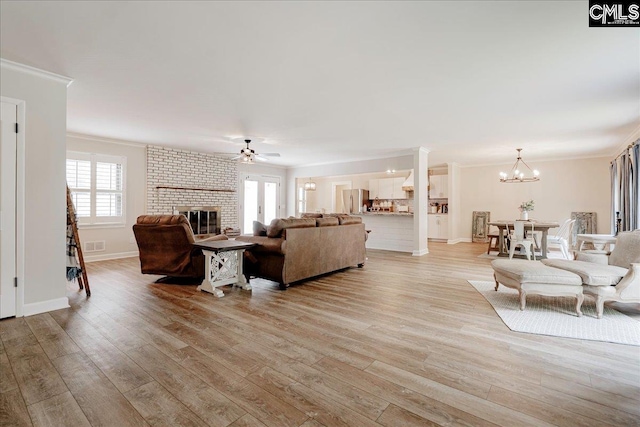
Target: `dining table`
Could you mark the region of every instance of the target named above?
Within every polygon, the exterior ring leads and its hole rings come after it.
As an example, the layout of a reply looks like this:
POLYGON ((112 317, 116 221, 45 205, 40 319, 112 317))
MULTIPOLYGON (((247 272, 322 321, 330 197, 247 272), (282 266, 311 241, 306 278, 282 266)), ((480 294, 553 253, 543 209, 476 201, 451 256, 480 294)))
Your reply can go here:
MULTIPOLYGON (((549 229, 559 227, 559 223, 555 221, 539 221, 534 219, 525 221, 525 232, 531 232, 531 231, 533 225, 533 231, 540 231, 542 235, 540 244, 541 254, 539 258, 543 259, 547 258, 547 238, 549 229)), ((506 244, 505 239, 506 234, 505 231, 508 227, 513 230, 515 222, 521 220, 499 220, 487 223, 491 226, 497 227, 499 231, 499 251, 498 256, 504 257, 509 255, 506 244)))

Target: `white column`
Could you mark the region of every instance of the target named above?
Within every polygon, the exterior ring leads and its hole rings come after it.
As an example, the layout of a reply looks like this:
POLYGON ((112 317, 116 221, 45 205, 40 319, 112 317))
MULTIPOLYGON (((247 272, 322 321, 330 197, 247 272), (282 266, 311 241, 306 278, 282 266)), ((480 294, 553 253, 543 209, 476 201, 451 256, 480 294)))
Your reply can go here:
POLYGON ((414 149, 413 158, 414 180, 414 223, 413 227, 414 231, 413 246, 413 256, 421 256, 428 253, 427 215, 428 197, 427 189, 428 171, 428 155, 429 151, 423 147, 418 147, 414 149))

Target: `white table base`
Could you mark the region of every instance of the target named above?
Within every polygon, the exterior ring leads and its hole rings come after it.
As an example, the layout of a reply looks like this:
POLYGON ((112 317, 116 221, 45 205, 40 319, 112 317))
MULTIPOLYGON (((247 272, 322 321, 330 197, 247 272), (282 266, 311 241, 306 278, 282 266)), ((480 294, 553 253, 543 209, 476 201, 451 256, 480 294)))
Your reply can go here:
POLYGON ((219 298, 224 296, 223 291, 216 288, 231 284, 236 285, 245 290, 252 290, 251 286, 246 280, 243 274, 243 253, 245 249, 239 249, 220 251, 211 251, 202 249, 205 256, 205 279, 201 285, 197 287, 197 290, 208 292, 214 294, 219 298))

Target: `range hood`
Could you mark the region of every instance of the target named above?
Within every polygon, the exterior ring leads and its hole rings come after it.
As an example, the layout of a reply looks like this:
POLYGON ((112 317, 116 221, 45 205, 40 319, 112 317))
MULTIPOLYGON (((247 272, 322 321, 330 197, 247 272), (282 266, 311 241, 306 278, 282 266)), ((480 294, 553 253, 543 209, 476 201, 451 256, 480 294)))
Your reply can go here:
POLYGON ((414 174, 412 169, 409 175, 402 185, 402 190, 405 191, 414 191, 414 174))

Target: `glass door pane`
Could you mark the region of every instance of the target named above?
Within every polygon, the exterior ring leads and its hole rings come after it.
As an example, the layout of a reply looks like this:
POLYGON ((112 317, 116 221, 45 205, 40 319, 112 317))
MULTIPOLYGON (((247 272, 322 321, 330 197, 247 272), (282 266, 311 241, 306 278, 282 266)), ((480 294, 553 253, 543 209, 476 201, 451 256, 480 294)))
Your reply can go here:
POLYGON ((242 232, 246 234, 250 233, 253 229, 253 221, 258 221, 259 209, 258 210, 259 205, 258 190, 259 188, 257 180, 246 179, 244 182, 244 194, 243 211, 244 215, 242 232))
POLYGON ((264 182, 264 224, 270 224, 273 219, 277 218, 278 202, 278 184, 275 182, 264 182))

